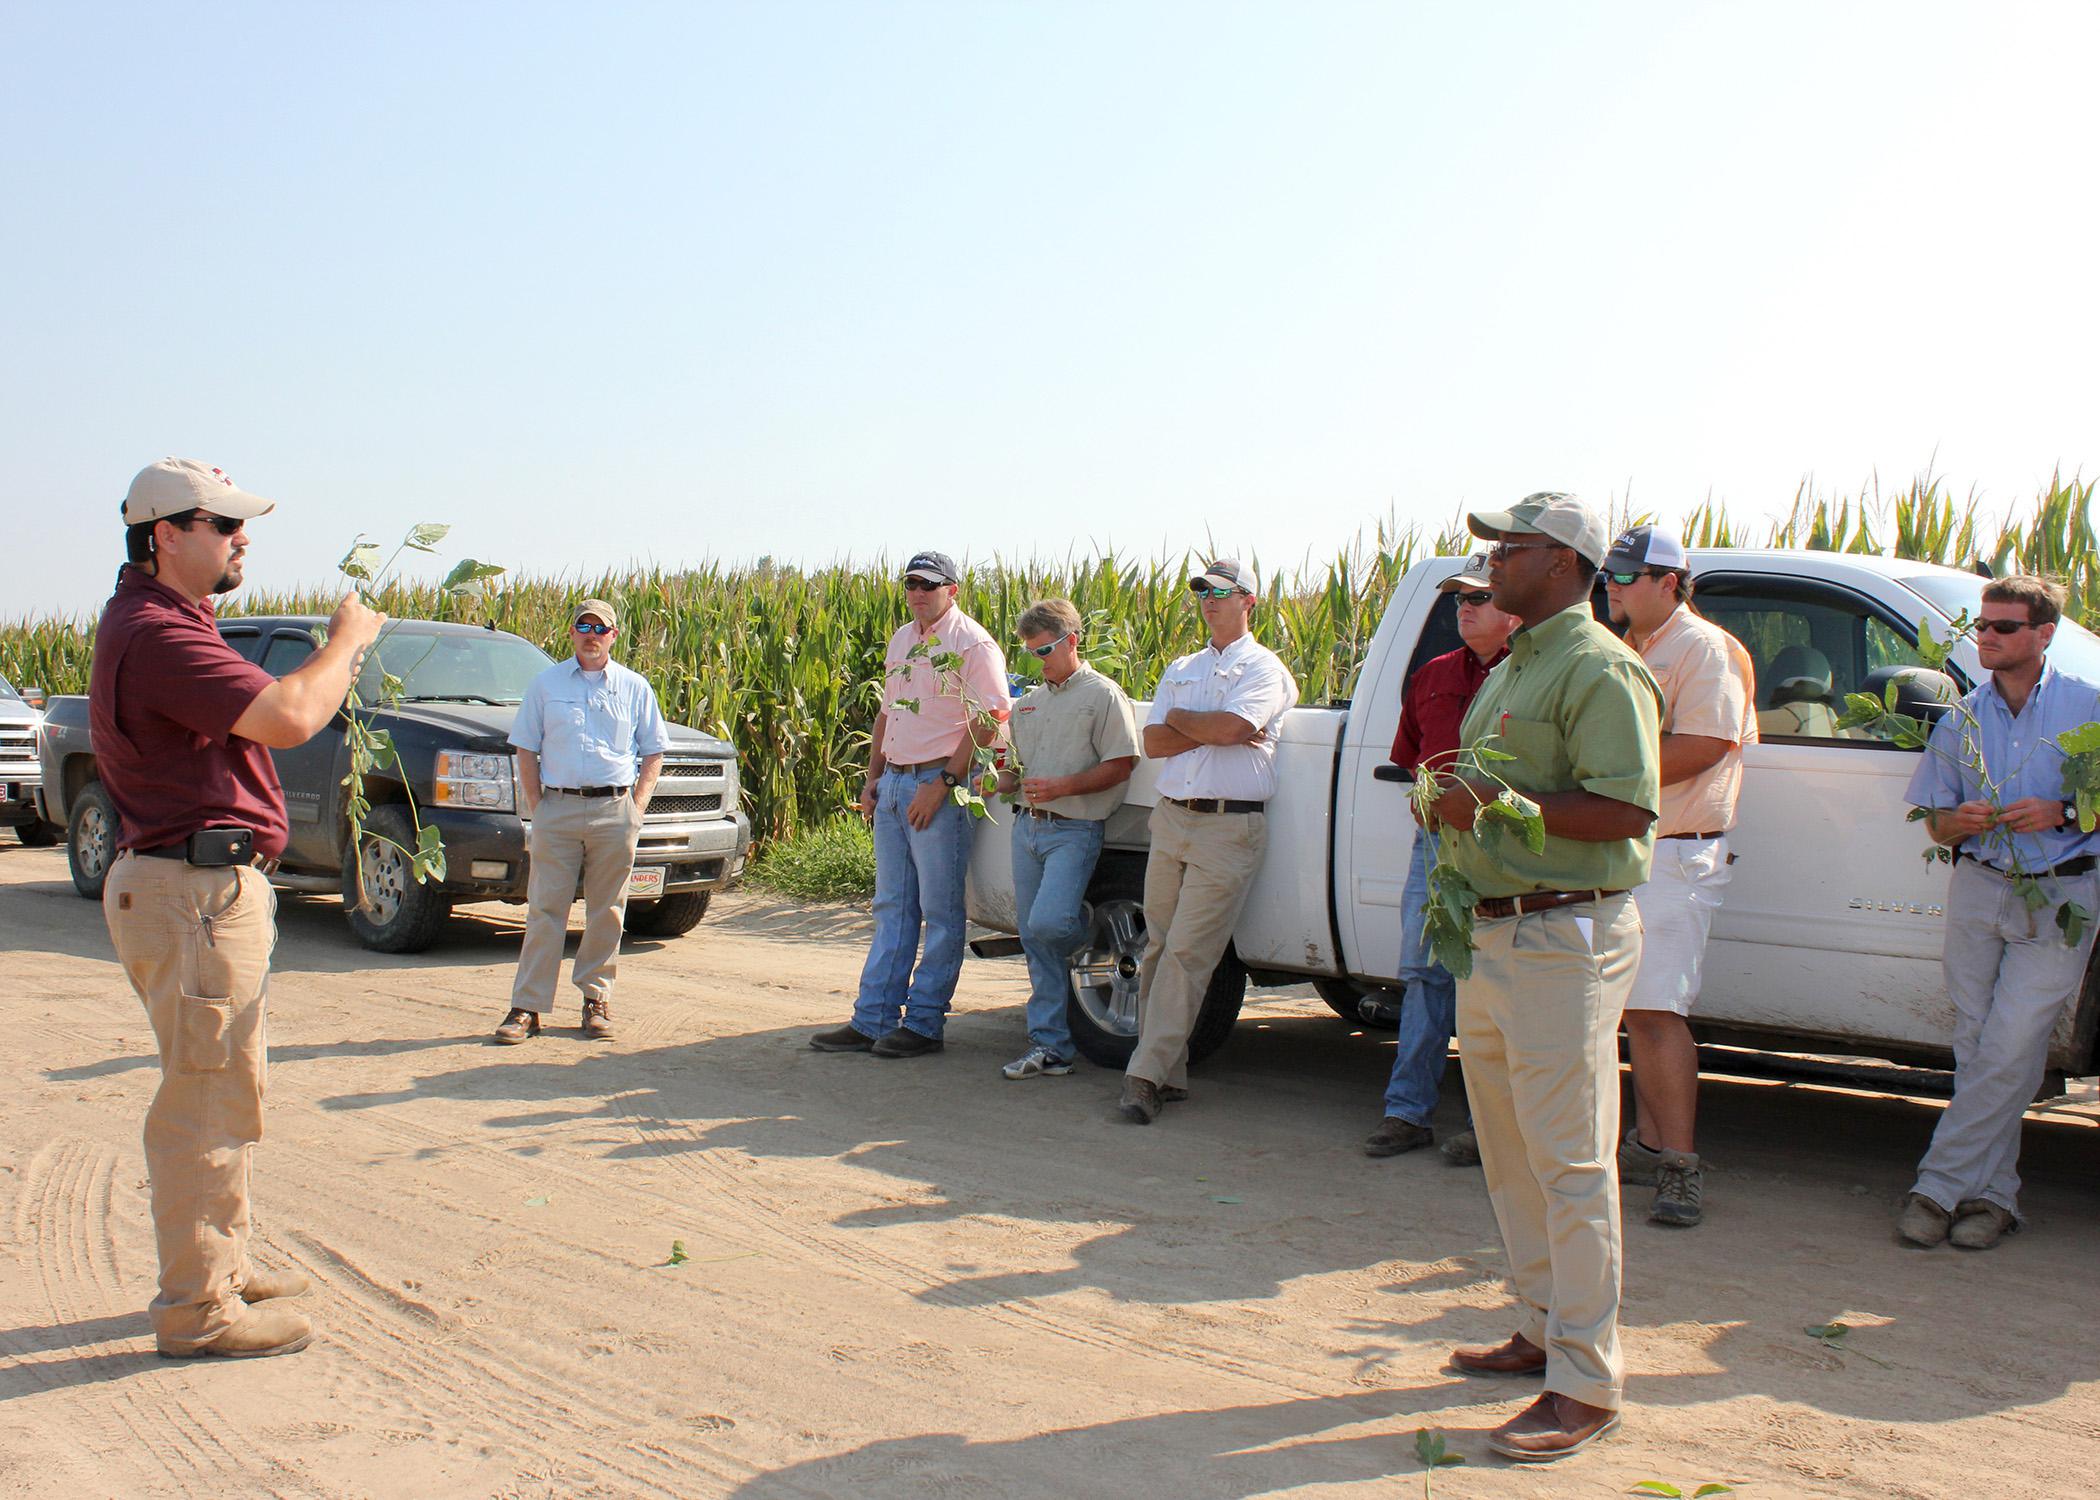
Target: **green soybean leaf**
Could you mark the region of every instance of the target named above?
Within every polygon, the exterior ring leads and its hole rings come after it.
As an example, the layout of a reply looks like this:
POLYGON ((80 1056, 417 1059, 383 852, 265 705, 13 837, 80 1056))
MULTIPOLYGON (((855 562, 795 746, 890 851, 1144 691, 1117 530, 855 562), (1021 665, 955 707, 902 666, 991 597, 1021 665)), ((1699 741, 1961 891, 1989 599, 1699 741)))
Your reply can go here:
POLYGON ((1702 1497, 1735 1493, 1735 1486, 1717 1482, 1712 1482, 1702 1485, 1693 1492, 1693 1500, 1702 1500, 1702 1497))
POLYGON ((920 700, 899 698, 890 705, 892 710, 902 711, 917 714, 921 707, 920 700))
POLYGON ((1858 727, 1874 723, 1887 711, 1881 700, 1870 694, 1853 692, 1845 695, 1846 708, 1835 724, 1838 729, 1858 727))
POLYGON ((1418 1429, 1415 1441, 1415 1449, 1418 1460, 1425 1466, 1435 1466, 1446 1453, 1446 1441, 1441 1433, 1425 1429, 1418 1429))
POLYGON ((380 564, 381 550, 377 545, 360 540, 351 547, 339 564, 339 570, 350 577, 370 582, 380 564))
POLYGON ((1472 753, 1479 763, 1498 762, 1512 762, 1518 759, 1517 755, 1497 749, 1485 744, 1474 746, 1472 753))
POLYGON ((480 585, 487 580, 502 576, 507 570, 502 566, 481 562, 471 558, 462 558, 448 573, 440 588, 447 594, 458 594, 478 591, 480 585))
POLYGON ((660 1264, 666 1266, 678 1266, 686 1263, 690 1258, 683 1244, 682 1240, 674 1239, 671 1246, 670 1254, 666 1261, 660 1264))
MULTIPOLYGON (((1936 670, 1944 666, 1948 653, 1948 645, 1940 642, 1931 634, 1931 616, 1921 617, 1917 638, 1917 652, 1926 665, 1936 670)), ((1963 611, 1964 619, 1956 621, 1956 630, 1958 634, 1964 623, 1967 614, 1963 611)))
POLYGON ((435 543, 443 539, 451 529, 449 525, 434 523, 422 523, 412 528, 404 539, 404 546, 424 552, 432 551, 435 543))
POLYGON ((2056 738, 2059 746, 2067 756, 2100 752, 2100 722, 2090 722, 2077 728, 2060 733, 2056 738))
POLYGON ((1911 822, 1923 821, 1930 816, 1932 809, 1924 807, 1911 807, 1906 814, 1906 821, 1911 822))
POLYGON ((1679 1488, 1669 1483, 1657 1480, 1649 1480, 1635 1485, 1628 1493, 1639 1495, 1662 1497, 1666 1500, 1681 1500, 1682 1492, 1679 1488))
POLYGON ((2078 903, 2067 901, 2060 906, 2056 915, 2056 922, 2063 935, 2067 946, 2076 947, 2080 943, 2083 933, 2093 920, 2092 913, 2078 903))

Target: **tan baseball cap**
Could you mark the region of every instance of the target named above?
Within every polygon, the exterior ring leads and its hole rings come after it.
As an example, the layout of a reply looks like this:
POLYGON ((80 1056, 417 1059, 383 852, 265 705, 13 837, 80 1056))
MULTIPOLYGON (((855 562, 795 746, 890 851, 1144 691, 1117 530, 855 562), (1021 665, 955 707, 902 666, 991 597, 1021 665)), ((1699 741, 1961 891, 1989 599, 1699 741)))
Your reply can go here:
POLYGON ((571 617, 572 621, 587 616, 593 616, 603 623, 617 629, 619 622, 614 606, 610 602, 596 598, 587 598, 577 606, 571 617))
POLYGON ((198 460, 169 457, 148 466, 133 479, 122 507, 123 524, 130 526, 197 510, 235 519, 250 519, 272 512, 275 503, 239 489, 223 470, 198 460))
POLYGON ((1467 518, 1469 530, 1477 537, 1493 540, 1504 534, 1539 534, 1573 549, 1593 566, 1600 566, 1609 548, 1609 536, 1604 517, 1573 495, 1557 492, 1537 492, 1526 497, 1506 511, 1471 513, 1467 518))
POLYGON ((1477 553, 1470 557, 1460 571, 1442 581, 1439 586, 1439 592, 1457 592, 1463 590, 1479 590, 1491 587, 1487 566, 1487 559, 1485 553, 1477 553))

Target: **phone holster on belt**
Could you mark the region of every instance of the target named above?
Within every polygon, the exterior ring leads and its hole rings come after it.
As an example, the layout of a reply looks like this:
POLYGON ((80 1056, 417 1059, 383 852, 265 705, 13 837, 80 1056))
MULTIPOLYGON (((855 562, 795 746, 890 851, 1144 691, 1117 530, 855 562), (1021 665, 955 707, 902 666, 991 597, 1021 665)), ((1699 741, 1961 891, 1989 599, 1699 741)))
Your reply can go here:
POLYGON ((210 828, 195 832, 188 838, 186 860, 190 865, 202 867, 220 867, 244 865, 253 862, 254 830, 244 828, 210 828))

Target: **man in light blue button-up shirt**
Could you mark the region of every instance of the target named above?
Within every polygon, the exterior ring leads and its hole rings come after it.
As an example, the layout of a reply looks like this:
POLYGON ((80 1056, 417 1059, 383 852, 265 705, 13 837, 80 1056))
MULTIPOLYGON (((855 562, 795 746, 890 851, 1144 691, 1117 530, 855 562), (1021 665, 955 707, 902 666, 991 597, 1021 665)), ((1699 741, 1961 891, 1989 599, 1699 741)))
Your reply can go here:
POLYGON ((1938 1123, 1899 1222, 1902 1238, 1926 1248, 1948 1239, 1962 1248, 1987 1249, 2019 1224, 2017 1163, 2022 1120, 2044 1077, 2049 1042, 2067 1002, 2080 991, 2095 935, 2090 919, 2072 942, 2057 916, 2066 903, 2100 914, 2100 832, 2082 833, 2065 794, 2060 734, 2100 719, 2100 687, 2059 672, 2044 660, 2062 610, 2062 590, 2044 579, 2020 576, 1993 581, 1983 590, 1976 641, 1979 662, 1992 674, 1939 721, 1906 795, 1911 805, 1928 810, 1927 825, 1934 840, 1957 851, 1948 895, 1943 970, 1955 1011, 1955 1096, 1938 1123), (2045 904, 2033 909, 2024 896, 2038 882, 2045 904))
POLYGON ((581 882, 587 913, 571 976, 583 997, 582 1025, 586 1036, 611 1036, 610 1004, 628 889, 645 810, 671 740, 649 681, 610 659, 619 619, 610 602, 591 598, 579 605, 571 627, 572 659, 545 669, 527 688, 508 739, 517 749, 519 789, 530 825, 527 925, 508 1015, 496 1032, 497 1041, 516 1044, 540 1033, 540 1017, 552 1004, 571 905, 581 882))

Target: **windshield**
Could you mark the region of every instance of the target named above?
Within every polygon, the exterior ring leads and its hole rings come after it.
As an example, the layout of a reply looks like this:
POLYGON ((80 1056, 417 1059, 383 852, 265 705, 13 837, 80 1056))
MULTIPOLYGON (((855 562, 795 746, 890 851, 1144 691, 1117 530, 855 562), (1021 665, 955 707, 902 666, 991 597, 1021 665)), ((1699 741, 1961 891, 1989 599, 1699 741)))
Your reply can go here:
MULTIPOLYGON (((1905 577, 1901 582, 1952 617, 1966 611, 1972 619, 1980 612, 1983 588, 1989 580, 1973 575, 1932 573, 1905 577)), ((2100 682, 2100 638, 2069 619, 2060 620, 2047 652, 2047 663, 2087 682, 2100 682)))
POLYGON ((437 634, 397 631, 386 634, 367 658, 359 678, 359 695, 368 703, 379 701, 382 671, 402 678, 405 701, 452 701, 514 705, 521 702, 528 683, 552 662, 545 653, 521 639, 489 633, 457 633, 437 634))
POLYGON ((0 700, 13 700, 20 696, 5 676, 0 676, 0 700))

